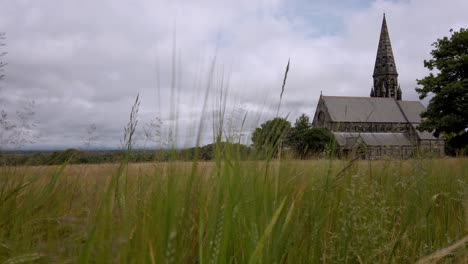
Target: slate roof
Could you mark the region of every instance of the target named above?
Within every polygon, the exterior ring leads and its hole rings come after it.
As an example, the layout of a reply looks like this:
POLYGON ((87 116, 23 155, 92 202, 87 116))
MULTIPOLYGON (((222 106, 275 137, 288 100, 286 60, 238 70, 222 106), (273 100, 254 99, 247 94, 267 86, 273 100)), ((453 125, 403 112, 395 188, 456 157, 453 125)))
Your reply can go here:
POLYGON ((410 123, 420 123, 421 119, 420 114, 424 111, 426 110, 422 103, 418 101, 397 101, 400 106, 409 122, 410 123))
POLYGON ((414 101, 397 101, 392 98, 370 97, 351 97, 329 96, 321 96, 324 103, 328 110, 330 117, 333 122, 365 122, 388 123, 420 123, 421 119, 419 116, 421 112, 425 110, 424 106, 420 102, 414 101))
POLYGON ((333 132, 337 141, 340 146, 344 146, 350 149, 354 143, 360 139, 361 139, 364 144, 368 146, 411 146, 412 144, 406 133, 364 133, 342 132, 333 132))

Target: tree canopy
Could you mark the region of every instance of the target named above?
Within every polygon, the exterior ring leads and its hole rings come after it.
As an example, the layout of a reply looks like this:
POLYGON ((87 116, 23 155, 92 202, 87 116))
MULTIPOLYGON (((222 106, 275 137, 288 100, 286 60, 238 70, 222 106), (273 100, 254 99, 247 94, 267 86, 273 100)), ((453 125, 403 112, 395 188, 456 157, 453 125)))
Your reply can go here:
POLYGON ((441 132, 447 135, 465 133, 468 127, 468 115, 466 112, 468 108, 468 30, 462 28, 459 32, 450 30, 452 36, 439 39, 432 44, 435 48, 431 51, 432 59, 424 60, 424 66, 431 71, 436 71, 416 82, 421 86, 416 88, 421 100, 432 94, 432 97, 426 111, 420 116, 424 119, 417 129, 433 132, 437 137, 441 132))
POLYGON ((333 135, 328 130, 321 128, 313 128, 308 116, 303 113, 295 122, 288 135, 287 144, 293 149, 295 153, 299 158, 303 159, 307 157, 312 154, 322 153, 328 145, 333 142, 333 135))
POLYGON ((424 61, 424 66, 430 70, 436 72, 436 75, 432 72, 427 76, 416 82, 422 87, 417 87, 416 90, 419 94, 421 100, 432 94, 427 110, 420 116, 424 119, 417 129, 424 131, 433 131, 436 137, 442 132, 447 140, 446 152, 450 154, 468 149, 468 142, 466 141, 468 128, 468 114, 465 113, 468 108, 468 30, 462 28, 458 31, 450 30, 451 36, 442 38, 433 43, 434 49, 431 51, 432 59, 424 61))
POLYGON ((295 122, 294 127, 290 131, 288 135, 288 145, 301 157, 299 158, 304 158, 308 153, 310 151, 308 142, 308 138, 310 133, 311 125, 309 121, 309 117, 303 113, 295 122))
POLYGON ((270 157, 276 154, 281 143, 285 140, 288 133, 291 127, 290 122, 283 118, 278 117, 271 120, 265 122, 255 129, 252 135, 252 139, 253 145, 258 154, 263 155, 269 155, 270 157))
POLYGON ((256 152, 256 154, 262 157, 271 157, 275 156, 280 148, 284 147, 288 147, 297 158, 303 159, 308 157, 312 154, 323 153, 327 147, 334 148, 330 145, 334 142, 332 133, 326 129, 312 127, 308 116, 303 114, 296 119, 294 126, 291 126, 290 122, 283 118, 276 118, 267 121, 256 128, 252 135, 253 146, 256 152))

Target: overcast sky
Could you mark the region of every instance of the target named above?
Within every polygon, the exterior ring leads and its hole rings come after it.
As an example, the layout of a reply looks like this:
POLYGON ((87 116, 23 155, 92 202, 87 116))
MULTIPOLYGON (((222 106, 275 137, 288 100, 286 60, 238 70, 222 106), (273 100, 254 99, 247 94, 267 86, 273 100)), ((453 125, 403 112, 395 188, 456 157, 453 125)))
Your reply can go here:
POLYGON ((143 135, 144 128, 155 118, 161 119, 160 141, 167 142, 171 134, 178 146, 190 146, 195 144, 197 136, 201 131, 201 144, 211 143, 214 123, 220 123, 214 117, 225 105, 224 130, 227 134, 242 135, 241 141, 247 143, 251 132, 256 125, 276 115, 285 67, 290 57, 290 69, 279 115, 287 116, 292 123, 302 113, 313 116, 320 92, 326 95, 369 96, 383 12, 386 16, 404 100, 418 100, 415 90, 416 80, 429 73, 423 66, 423 60, 430 58, 431 44, 438 38, 449 35, 449 28, 468 27, 468 0, 341 1, 333 0, 137 0, 129 1, 107 0, 0 0, 0 32, 6 32, 6 55, 1 59, 7 62, 6 77, 0 85, 0 108, 8 112, 11 118, 15 118, 15 113, 34 99, 35 125, 32 132, 37 136, 34 144, 27 144, 24 148, 85 148, 90 126, 94 123, 96 128, 92 133, 91 148, 119 147, 133 102, 138 93, 141 99, 137 131, 139 145, 152 146, 156 144, 143 135), (220 98, 226 98, 226 103, 220 103, 220 98))

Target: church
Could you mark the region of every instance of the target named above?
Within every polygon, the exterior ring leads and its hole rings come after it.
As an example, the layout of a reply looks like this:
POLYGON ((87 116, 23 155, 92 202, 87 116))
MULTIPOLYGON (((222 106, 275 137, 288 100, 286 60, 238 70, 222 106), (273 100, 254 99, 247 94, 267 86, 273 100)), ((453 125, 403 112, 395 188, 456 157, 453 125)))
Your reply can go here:
POLYGON ((420 101, 408 101, 402 100, 403 96, 398 80, 398 75, 387 26, 386 19, 384 13, 373 75, 373 85, 370 92, 370 97, 330 96, 320 95, 313 121, 314 127, 320 127, 328 129, 334 134, 340 153, 344 155, 354 155, 358 152, 368 159, 378 159, 386 157, 403 158, 409 158, 419 154, 435 156, 444 156, 444 140, 436 138, 431 133, 418 131, 417 127, 421 121, 420 114, 426 109, 420 101))

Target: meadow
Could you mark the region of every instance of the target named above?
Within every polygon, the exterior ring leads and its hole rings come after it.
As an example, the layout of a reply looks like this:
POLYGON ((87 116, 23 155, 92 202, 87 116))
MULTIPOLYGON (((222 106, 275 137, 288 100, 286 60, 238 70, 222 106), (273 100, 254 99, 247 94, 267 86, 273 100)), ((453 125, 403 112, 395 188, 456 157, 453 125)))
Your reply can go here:
POLYGON ((116 263, 378 263, 413 263, 425 257, 428 263, 462 263, 468 260, 468 249, 463 244, 468 234, 468 158, 458 158, 366 161, 362 160, 291 160, 243 161, 227 155, 220 155, 212 162, 172 162, 131 164, 124 162, 117 164, 0 167, 0 263, 116 263))

